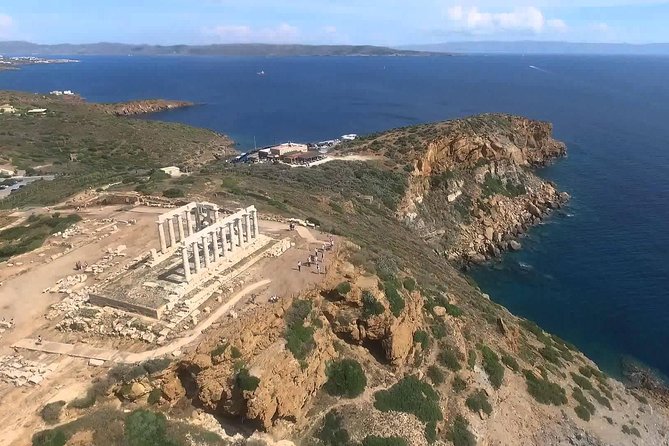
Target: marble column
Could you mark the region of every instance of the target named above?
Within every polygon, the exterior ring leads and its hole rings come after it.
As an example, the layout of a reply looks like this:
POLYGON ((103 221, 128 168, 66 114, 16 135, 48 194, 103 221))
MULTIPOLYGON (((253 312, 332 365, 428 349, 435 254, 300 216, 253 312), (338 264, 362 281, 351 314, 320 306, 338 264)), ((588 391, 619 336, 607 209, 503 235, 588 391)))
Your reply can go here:
POLYGON ((168 226, 168 231, 170 243, 169 247, 170 246, 171 247, 175 246, 176 242, 176 238, 175 234, 173 218, 167 218, 166 222, 168 226))
POLYGON ((191 273, 188 252, 188 247, 184 245, 182 248, 182 257, 184 272, 185 281, 190 283, 191 277, 191 273))
POLYGON ((241 218, 236 218, 235 220, 235 224, 237 228, 237 241, 239 248, 243 247, 242 227, 241 218))
POLYGON ((193 221, 191 211, 190 209, 186 214, 187 231, 189 236, 195 233, 195 231, 193 225, 193 221))
POLYGON ((257 238, 259 234, 258 217, 257 209, 256 211, 255 208, 252 212, 253 222, 253 234, 254 238, 257 238))
POLYGON ((201 237, 203 245, 204 265, 206 270, 210 267, 209 246, 209 234, 206 234, 201 237))
POLYGON ((220 226, 217 230, 218 234, 220 237, 222 249, 221 251, 222 255, 222 257, 226 257, 227 255, 227 240, 226 235, 227 231, 225 226, 221 227, 220 226))
POLYGON ((213 210, 213 222, 216 223, 219 221, 219 209, 216 207, 214 207, 213 210))
POLYGON ((250 243, 251 241, 251 233, 249 216, 248 212, 243 215, 244 225, 244 239, 246 244, 250 243))
POLYGON ((227 233, 228 231, 230 238, 229 236, 230 250, 231 252, 235 250, 235 246, 234 237, 235 237, 234 230, 234 223, 230 222, 226 223, 227 229, 227 233))
POLYGON ((166 243, 164 227, 162 222, 158 222, 157 221, 159 238, 160 242, 161 252, 164 253, 167 251, 167 247, 166 243))
POLYGON ((185 235, 183 221, 183 216, 184 215, 180 214, 176 216, 177 226, 179 237, 179 241, 181 242, 185 239, 185 235))
POLYGON ((195 274, 199 273, 201 269, 200 260, 199 246, 197 242, 193 242, 192 245, 194 256, 194 264, 195 274))
POLYGON ((218 235, 218 229, 214 229, 211 234, 212 240, 213 253, 213 257, 214 263, 218 262, 220 258, 219 252, 218 235))

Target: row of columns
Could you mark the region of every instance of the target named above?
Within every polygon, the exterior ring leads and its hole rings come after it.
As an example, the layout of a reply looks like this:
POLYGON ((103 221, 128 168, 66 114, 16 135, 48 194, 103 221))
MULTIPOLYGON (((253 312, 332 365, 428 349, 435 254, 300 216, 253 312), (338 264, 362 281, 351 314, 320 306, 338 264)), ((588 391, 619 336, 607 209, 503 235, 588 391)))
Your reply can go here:
POLYGON ((182 242, 188 237, 200 231, 205 227, 213 224, 217 222, 219 218, 219 211, 216 205, 209 203, 191 203, 189 204, 160 216, 157 222, 157 226, 161 253, 166 254, 168 249, 176 246, 177 242, 182 242), (164 229, 167 228, 167 235, 164 229))
POLYGON ((223 258, 227 257, 228 253, 245 247, 259 236, 257 209, 252 206, 203 228, 201 231, 186 238, 181 244, 183 269, 186 282, 190 282, 193 274, 197 274, 217 263, 223 258), (193 269, 191 269, 191 251, 193 262, 193 269))

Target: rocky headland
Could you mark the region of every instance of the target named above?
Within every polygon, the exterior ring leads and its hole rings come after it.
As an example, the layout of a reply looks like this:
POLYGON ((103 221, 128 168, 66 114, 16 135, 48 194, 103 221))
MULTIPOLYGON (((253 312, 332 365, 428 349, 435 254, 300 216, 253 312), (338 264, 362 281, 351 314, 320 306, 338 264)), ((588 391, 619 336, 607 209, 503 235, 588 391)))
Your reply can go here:
POLYGON ((180 108, 190 107, 195 105, 194 103, 186 101, 169 100, 159 99, 151 99, 149 100, 141 100, 118 103, 104 104, 96 104, 97 107, 106 113, 118 116, 129 116, 154 113, 180 108))

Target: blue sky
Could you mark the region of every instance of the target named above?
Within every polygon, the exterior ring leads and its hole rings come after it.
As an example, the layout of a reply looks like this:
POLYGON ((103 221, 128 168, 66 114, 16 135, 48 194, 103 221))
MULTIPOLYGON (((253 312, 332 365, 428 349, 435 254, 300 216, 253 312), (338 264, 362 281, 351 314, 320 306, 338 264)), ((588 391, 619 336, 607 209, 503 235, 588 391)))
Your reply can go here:
POLYGON ((0 0, 0 40, 28 40, 40 43, 85 43, 103 41, 164 44, 184 43, 193 44, 241 42, 291 43, 326 43, 395 45, 470 40, 546 40, 644 43, 669 41, 669 3, 648 0, 321 0, 10 0, 0 0))

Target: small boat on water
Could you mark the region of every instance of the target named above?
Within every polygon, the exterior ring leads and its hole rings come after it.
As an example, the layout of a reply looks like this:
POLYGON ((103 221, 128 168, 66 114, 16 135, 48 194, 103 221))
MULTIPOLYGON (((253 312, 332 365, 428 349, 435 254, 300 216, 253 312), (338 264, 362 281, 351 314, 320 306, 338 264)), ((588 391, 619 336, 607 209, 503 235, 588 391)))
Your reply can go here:
POLYGON ((264 70, 259 71, 261 72, 257 72, 257 75, 262 76, 266 75, 265 74, 264 70))

